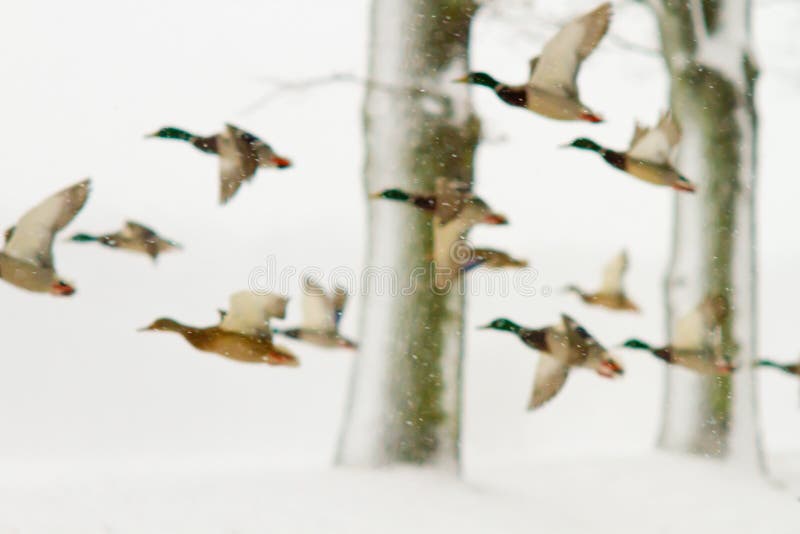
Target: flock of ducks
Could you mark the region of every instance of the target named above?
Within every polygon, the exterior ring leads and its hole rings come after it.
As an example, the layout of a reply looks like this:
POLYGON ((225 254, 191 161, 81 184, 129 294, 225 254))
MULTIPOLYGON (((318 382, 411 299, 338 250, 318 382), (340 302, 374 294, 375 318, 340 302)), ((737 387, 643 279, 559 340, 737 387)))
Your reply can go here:
MULTIPOLYGON (((348 295, 338 286, 328 293, 314 279, 303 279, 303 323, 296 328, 271 328, 270 320, 286 318, 287 297, 241 291, 233 294, 217 325, 206 327, 187 326, 171 318, 159 318, 142 330, 176 332, 195 348, 240 361, 295 367, 299 362, 295 354, 273 342, 274 334, 328 348, 357 348, 357 344, 340 333, 339 324, 348 295)), ((602 118, 580 100, 576 83, 578 70, 609 29, 611 5, 606 3, 568 23, 545 45, 540 55, 531 60, 529 82, 518 86, 507 85, 482 72, 473 72, 456 81, 490 87, 505 104, 523 108, 550 119, 601 122, 602 118)), ((369 198, 400 202, 432 216, 433 248, 431 260, 437 269, 436 284, 441 290, 476 267, 519 268, 528 264, 503 251, 469 245, 464 237, 475 224, 507 225, 507 217, 494 211, 463 182, 440 177, 433 193, 410 192, 395 188, 372 193, 369 198)), ((65 296, 73 295, 75 287, 57 274, 52 251, 54 238, 80 211, 89 197, 90 183, 88 179, 55 193, 24 214, 5 234, 5 245, 0 254, 0 278, 13 285, 29 291, 65 296)), ((562 389, 572 367, 584 367, 608 379, 621 375, 624 367, 582 326, 566 314, 554 325, 529 329, 507 318, 497 318, 483 328, 509 332, 540 353, 529 409, 539 408, 562 389)), ((647 351, 668 364, 677 365, 705 375, 728 375, 736 370, 714 341, 728 310, 723 297, 707 297, 677 323, 671 343, 658 347, 638 339, 628 339, 623 347, 647 351)), ((640 180, 690 194, 696 187, 673 167, 671 161, 682 134, 669 111, 651 129, 637 125, 627 152, 610 150, 588 138, 577 138, 566 146, 597 152, 608 164, 640 180)), ((164 127, 147 137, 185 141, 200 151, 218 156, 220 167, 220 204, 228 203, 244 182, 251 180, 259 168, 287 169, 292 163, 259 138, 229 123, 222 132, 205 138, 175 127, 164 127)), ((140 222, 126 221, 120 231, 104 234, 77 233, 69 239, 73 242, 96 242, 105 246, 145 254, 155 260, 161 254, 181 247, 140 222)), ((613 310, 636 312, 640 309, 627 295, 622 284, 629 261, 624 250, 606 265, 601 287, 592 293, 570 285, 566 287, 585 303, 613 310)), ((787 365, 763 359, 756 364, 800 376, 800 365, 787 365)))

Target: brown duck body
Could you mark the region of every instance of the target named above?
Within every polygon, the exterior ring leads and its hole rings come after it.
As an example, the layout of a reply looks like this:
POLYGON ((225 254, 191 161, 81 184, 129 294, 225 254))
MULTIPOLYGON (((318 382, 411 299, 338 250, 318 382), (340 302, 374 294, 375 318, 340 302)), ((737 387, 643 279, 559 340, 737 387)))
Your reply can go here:
POLYGON ((678 190, 692 192, 696 189, 687 179, 683 177, 670 166, 658 164, 642 160, 635 159, 628 156, 624 156, 624 162, 622 167, 618 167, 626 172, 644 181, 655 185, 668 186, 678 190))
POLYGON ((299 366, 297 358, 282 348, 274 345, 269 337, 244 335, 239 333, 224 330, 216 326, 203 328, 187 326, 170 319, 160 319, 146 329, 176 332, 198 350, 214 353, 237 361, 249 363, 265 363, 270 365, 299 366))
POLYGON ((198 136, 193 137, 189 142, 198 149, 204 152, 214 154, 219 154, 219 150, 218 135, 214 135, 206 137, 198 136))
POLYGON ((357 348, 357 343, 346 338, 337 332, 333 332, 319 329, 301 328, 294 328, 279 332, 287 337, 304 341, 323 348, 348 348, 353 349, 357 348))
POLYGON ((724 361, 713 361, 711 355, 707 355, 702 352, 687 350, 676 349, 670 346, 655 348, 650 351, 653 355, 669 364, 683 367, 704 375, 729 375, 736 369, 733 365, 724 361))
POLYGON ((591 122, 600 122, 601 120, 592 110, 579 101, 573 98, 556 95, 548 91, 528 85, 518 85, 514 86, 501 83, 493 88, 496 95, 505 103, 512 106, 526 109, 542 116, 556 120, 566 121, 583 120, 591 122))
POLYGON ((53 281, 57 277, 55 270, 51 267, 44 267, 22 260, 15 258, 0 251, 0 277, 7 282, 17 287, 30 291, 44 293, 52 292, 53 281))
POLYGON ((578 295, 586 304, 601 306, 609 309, 623 311, 639 311, 638 306, 623 294, 584 293, 579 291, 578 295))

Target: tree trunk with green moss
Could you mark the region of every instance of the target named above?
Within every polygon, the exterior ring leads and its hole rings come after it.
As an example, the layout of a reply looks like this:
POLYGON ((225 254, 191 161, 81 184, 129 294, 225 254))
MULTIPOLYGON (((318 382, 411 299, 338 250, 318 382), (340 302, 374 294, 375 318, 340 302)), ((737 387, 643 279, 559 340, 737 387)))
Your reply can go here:
MULTIPOLYGON (((348 405, 338 451, 340 465, 371 466, 395 463, 435 464, 451 470, 458 468, 461 396, 462 335, 464 307, 463 294, 437 294, 430 281, 432 242, 431 217, 409 206, 381 199, 368 202, 368 266, 364 278, 360 350, 355 360, 348 405)), ((477 8, 472 0, 374 0, 372 5, 369 79, 364 111, 366 151, 365 193, 394 188, 432 193, 437 176, 471 182, 474 152, 480 129, 471 107, 467 86, 451 82, 466 73, 471 18, 477 8)))
POLYGON ((671 106, 683 129, 679 167, 685 175, 699 184, 697 194, 676 194, 672 257, 666 282, 668 322, 670 326, 706 296, 724 296, 730 310, 720 324, 721 350, 739 366, 732 378, 702 377, 680 369, 667 369, 666 395, 660 445, 665 448, 714 456, 737 456, 755 468, 762 466, 758 429, 754 381, 751 365, 756 353, 755 165, 757 119, 753 96, 756 74, 750 54, 750 2, 746 0, 652 0, 658 18, 665 60, 671 76, 671 106))

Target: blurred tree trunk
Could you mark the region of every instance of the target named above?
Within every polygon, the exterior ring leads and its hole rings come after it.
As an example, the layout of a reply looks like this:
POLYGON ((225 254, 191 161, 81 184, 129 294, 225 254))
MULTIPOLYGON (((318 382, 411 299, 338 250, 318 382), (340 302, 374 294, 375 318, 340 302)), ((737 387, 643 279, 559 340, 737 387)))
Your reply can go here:
MULTIPOLYGON (((368 205, 368 272, 363 280, 365 293, 361 323, 361 347, 355 361, 348 406, 338 450, 338 462, 345 465, 370 466, 402 462, 439 465, 447 469, 458 469, 461 395, 462 334, 464 306, 463 294, 437 294, 429 281, 432 240, 431 216, 398 202, 372 201, 368 205)), ((473 157, 480 129, 472 110, 467 86, 451 82, 466 73, 471 18, 477 8, 472 0, 372 0, 369 82, 364 108, 364 124, 366 140, 365 187, 368 193, 393 187, 414 191, 432 191, 438 175, 471 182, 473 157)))
POLYGON ((701 184, 696 195, 678 194, 676 198, 672 257, 666 282, 668 324, 672 324, 707 295, 724 295, 730 310, 720 326, 722 351, 736 362, 738 369, 732 378, 703 377, 670 367, 667 371, 664 413, 660 444, 664 448, 716 456, 736 456, 756 469, 762 466, 752 363, 756 350, 755 170, 757 118, 754 102, 754 87, 757 75, 750 53, 750 1, 744 0, 650 0, 659 22, 664 57, 671 76, 671 100, 673 109, 684 131, 679 166, 685 175, 701 184))

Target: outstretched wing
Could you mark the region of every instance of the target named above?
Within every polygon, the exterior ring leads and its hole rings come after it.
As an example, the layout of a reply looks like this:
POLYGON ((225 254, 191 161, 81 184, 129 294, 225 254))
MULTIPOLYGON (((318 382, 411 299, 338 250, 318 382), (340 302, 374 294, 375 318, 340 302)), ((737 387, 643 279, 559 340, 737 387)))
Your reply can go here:
POLYGON ((220 164, 220 202, 224 204, 237 192, 243 181, 250 179, 255 173, 257 166, 257 158, 252 143, 248 140, 252 135, 232 125, 227 124, 223 133, 219 135, 218 149, 220 164))
POLYGON ((662 165, 668 164, 674 148, 680 140, 680 130, 673 118, 671 112, 667 112, 661 118, 656 127, 647 129, 637 125, 630 147, 627 153, 631 158, 662 165))
POLYGON ((570 353, 569 364, 578 365, 585 363, 590 358, 601 358, 606 352, 605 348, 582 326, 569 316, 562 313, 562 320, 565 328, 570 349, 570 353))
POLYGON ((560 391, 567 379, 569 372, 569 366, 556 359, 541 353, 536 369, 533 388, 530 400, 529 399, 528 409, 533 410, 541 406, 551 399, 560 391))
POLYGON ((269 326, 269 319, 274 318, 285 318, 287 299, 281 296, 272 294, 259 295, 246 290, 232 294, 230 298, 229 307, 220 324, 221 329, 246 335, 258 335, 264 337, 271 338, 271 332, 269 326))
POLYGON ((307 276, 303 281, 303 315, 302 328, 324 332, 335 332, 337 321, 337 311, 335 307, 334 300, 327 295, 325 291, 317 282, 307 276))
POLYGON ((532 60, 529 85, 571 98, 577 98, 578 94, 576 83, 577 72, 584 59, 593 51, 608 29, 611 13, 611 3, 605 3, 594 10, 571 21, 560 29, 558 33, 546 43, 540 55, 532 60))
POLYGON ((438 220, 438 223, 442 225, 446 224, 456 217, 461 212, 465 205, 472 197, 470 190, 469 185, 461 181, 453 180, 443 177, 439 177, 436 181, 436 189, 435 193, 436 201, 436 209, 435 214, 438 220))
POLYGON ((675 326, 674 334, 671 343, 672 347, 678 350, 690 352, 695 352, 703 350, 708 332, 705 323, 703 311, 700 307, 696 307, 679 319, 675 326))
POLYGON ((618 255, 613 258, 605 267, 603 275, 603 281, 600 289, 600 293, 610 295, 617 295, 622 293, 622 281, 628 266, 628 259, 625 251, 621 251, 618 255))
POLYGON ((86 179, 49 197, 23 215, 18 222, 6 244, 4 251, 7 255, 36 264, 44 268, 53 268, 52 245, 55 234, 68 224, 83 207, 88 197, 89 192, 90 180, 86 179))

